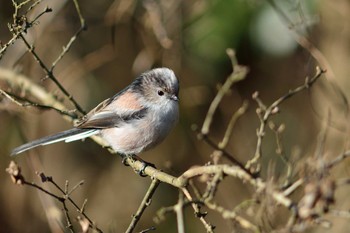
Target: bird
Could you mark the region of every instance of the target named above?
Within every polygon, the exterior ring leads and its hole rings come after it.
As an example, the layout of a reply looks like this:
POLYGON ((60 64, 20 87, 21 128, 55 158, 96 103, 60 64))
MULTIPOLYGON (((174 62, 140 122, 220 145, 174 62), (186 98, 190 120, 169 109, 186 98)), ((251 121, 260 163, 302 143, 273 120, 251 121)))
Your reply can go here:
POLYGON ((163 141, 178 121, 179 113, 179 82, 173 71, 168 68, 163 67, 152 69, 141 74, 128 86, 110 98, 103 101, 81 118, 73 128, 29 142, 15 148, 11 152, 12 156, 19 154, 39 146, 43 146, 63 141, 67 143, 87 138, 96 135, 102 137, 114 151, 122 155, 130 156, 138 154, 154 147, 163 141))

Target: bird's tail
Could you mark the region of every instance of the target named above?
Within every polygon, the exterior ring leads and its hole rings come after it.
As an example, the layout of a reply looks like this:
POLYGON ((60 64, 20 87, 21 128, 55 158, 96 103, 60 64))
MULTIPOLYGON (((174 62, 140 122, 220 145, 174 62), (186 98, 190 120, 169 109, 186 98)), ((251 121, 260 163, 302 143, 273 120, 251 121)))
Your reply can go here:
POLYGON ((68 130, 52 135, 48 136, 29 142, 18 147, 12 150, 11 156, 18 154, 36 147, 50 144, 62 141, 69 142, 70 142, 86 138, 96 134, 100 131, 96 129, 84 129, 74 128, 69 130, 68 130))

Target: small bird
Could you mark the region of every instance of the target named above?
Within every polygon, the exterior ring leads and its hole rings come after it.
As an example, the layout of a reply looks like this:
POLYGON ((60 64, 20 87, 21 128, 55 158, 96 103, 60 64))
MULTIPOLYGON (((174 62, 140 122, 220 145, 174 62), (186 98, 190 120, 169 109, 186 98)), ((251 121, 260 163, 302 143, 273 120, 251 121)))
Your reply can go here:
POLYGON ((112 97, 103 101, 92 110, 80 119, 74 128, 32 141, 13 149, 11 155, 15 155, 36 147, 50 144, 62 141, 69 142, 83 139, 95 135, 101 136, 110 146, 114 151, 123 155, 135 155, 141 152, 152 148, 164 140, 178 120, 179 111, 178 108, 178 101, 179 83, 173 71, 167 68, 156 68, 141 74, 127 87, 112 97))

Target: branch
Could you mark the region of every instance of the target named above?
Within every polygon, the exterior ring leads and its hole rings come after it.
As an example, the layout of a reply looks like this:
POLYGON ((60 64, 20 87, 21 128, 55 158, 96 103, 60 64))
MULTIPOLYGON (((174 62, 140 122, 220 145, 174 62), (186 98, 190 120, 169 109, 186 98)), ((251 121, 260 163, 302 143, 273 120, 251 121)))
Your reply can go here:
POLYGON ((126 233, 132 233, 141 217, 144 211, 151 203, 151 199, 157 188, 160 183, 159 180, 155 179, 153 179, 137 211, 135 215, 132 216, 132 220, 128 228, 125 232, 126 233))
MULTIPOLYGON (((59 112, 73 112, 68 109, 50 93, 41 86, 36 84, 28 77, 24 75, 16 73, 11 69, 0 68, 0 80, 3 80, 10 84, 12 88, 18 88, 29 94, 42 102, 44 105, 52 108, 59 112)), ((76 118, 75 114, 74 117, 63 113, 63 118, 71 122, 76 118)))
MULTIPOLYGON (((32 81, 29 77, 25 76, 26 75, 19 74, 9 69, 5 69, 0 67, 0 79, 10 83, 13 88, 15 87, 19 88, 37 99, 45 105, 50 106, 64 112, 73 112, 66 108, 60 101, 56 99, 54 95, 53 95, 42 87, 43 86, 38 85, 32 81)), ((92 138, 95 142, 104 147, 109 147, 103 139, 99 137, 94 136, 90 138, 92 138)), ((72 118, 72 117, 66 115, 62 115, 62 118, 72 123, 77 117, 72 118)))
MULTIPOLYGON (((195 212, 195 216, 201 221, 205 228, 207 232, 207 233, 211 233, 215 232, 213 231, 216 227, 206 221, 205 218, 207 214, 208 213, 201 213, 200 211, 200 207, 197 201, 194 200, 189 192, 186 188, 182 188, 182 191, 191 204, 195 212)), ((189 182, 190 184, 190 181, 189 182)))
POLYGON ((69 215, 68 210, 66 203, 67 199, 75 208, 81 214, 88 220, 90 228, 94 229, 98 232, 102 232, 84 212, 84 209, 86 202, 84 202, 81 208, 77 205, 73 199, 69 196, 76 188, 82 185, 82 182, 80 182, 75 186, 73 188, 69 193, 68 188, 68 182, 66 182, 66 190, 64 190, 54 181, 52 177, 46 176, 42 173, 37 173, 43 183, 45 182, 49 182, 55 186, 63 195, 63 197, 57 195, 32 182, 26 181, 21 172, 21 168, 13 161, 11 161, 6 171, 10 176, 12 180, 15 184, 22 185, 26 185, 30 187, 34 188, 50 196, 61 203, 63 205, 63 209, 66 219, 68 229, 69 228, 70 232, 74 232, 71 219, 69 215))
POLYGON ((26 39, 23 34, 20 34, 20 37, 25 44, 28 49, 28 50, 33 56, 38 63, 44 71, 45 72, 47 77, 52 80, 67 98, 71 101, 74 106, 80 113, 85 114, 87 113, 80 107, 80 106, 76 101, 74 98, 63 86, 56 78, 53 73, 44 63, 35 51, 35 50, 34 46, 29 44, 29 43, 26 39))
POLYGON ((81 13, 79 5, 77 1, 78 0, 73 0, 75 8, 79 17, 80 21, 80 27, 77 31, 71 38, 67 45, 63 47, 63 51, 61 53, 57 58, 52 64, 51 69, 50 67, 50 72, 53 73, 53 71, 57 64, 64 56, 70 49, 72 45, 80 34, 84 31, 87 30, 87 26, 83 17, 81 13))
POLYGON ((177 219, 177 229, 178 233, 185 233, 184 216, 183 212, 184 202, 184 197, 182 192, 179 192, 179 195, 178 202, 174 207, 174 212, 176 213, 177 219))
POLYGON ((58 109, 52 106, 45 105, 37 103, 25 98, 23 98, 12 93, 7 92, 1 89, 0 90, 0 94, 4 95, 7 98, 11 101, 19 106, 24 107, 35 107, 41 109, 49 110, 53 110, 59 113, 59 114, 68 116, 72 118, 73 118, 77 117, 70 112, 69 112, 58 109), (22 101, 24 102, 19 102, 22 101))
POLYGON ((265 127, 268 119, 271 115, 276 114, 279 110, 279 105, 288 99, 302 91, 310 88, 326 71, 316 67, 316 73, 312 79, 306 78, 305 83, 302 85, 290 91, 286 94, 278 99, 274 102, 268 107, 262 104, 262 102, 259 98, 257 92, 253 94, 253 99, 257 101, 259 105, 257 111, 260 121, 260 126, 257 132, 257 142, 256 151, 254 157, 246 163, 246 169, 250 169, 254 163, 255 165, 262 156, 262 143, 263 137, 265 133, 265 127))
POLYGON ((70 40, 56 60, 53 63, 51 68, 48 68, 41 59, 36 52, 34 46, 30 44, 27 40, 24 35, 27 31, 30 28, 37 23, 38 19, 47 13, 52 12, 52 9, 48 7, 45 8, 45 10, 38 14, 32 21, 28 21, 26 14, 41 2, 39 1, 34 2, 27 10, 24 15, 18 16, 19 9, 28 3, 30 1, 25 1, 19 4, 12 0, 13 5, 15 8, 15 12, 13 16, 13 23, 9 25, 9 31, 13 34, 13 38, 4 46, 1 47, 0 55, 2 56, 7 48, 16 40, 19 38, 21 38, 28 50, 33 56, 45 73, 47 77, 51 79, 61 91, 70 101, 79 112, 83 114, 87 114, 76 101, 74 98, 63 86, 56 78, 53 73, 54 68, 57 64, 69 50, 79 34, 84 30, 86 30, 85 20, 83 19, 77 0, 73 0, 77 13, 80 19, 81 26, 77 32, 70 40))
POLYGON ((211 104, 209 108, 205 119, 201 130, 201 134, 205 136, 209 133, 211 124, 213 119, 213 116, 216 111, 216 110, 225 94, 227 93, 233 84, 244 79, 246 76, 248 72, 248 68, 237 64, 234 52, 232 49, 227 49, 227 53, 231 60, 233 71, 229 77, 228 77, 223 85, 218 92, 211 104))
POLYGON ((326 164, 325 167, 327 169, 329 169, 340 163, 344 160, 348 158, 349 156, 350 158, 350 150, 349 150, 347 151, 346 151, 340 154, 335 158, 331 161, 326 164))
POLYGON ((281 21, 285 23, 287 28, 290 29, 294 36, 295 41, 311 55, 315 59, 322 70, 327 70, 326 78, 331 81, 331 86, 340 96, 345 108, 345 112, 348 113, 349 107, 347 97, 341 89, 337 83, 336 80, 335 74, 328 60, 320 50, 312 43, 310 39, 305 36, 301 33, 297 31, 296 25, 293 22, 288 16, 275 2, 275 0, 266 0, 274 9, 277 13, 281 20, 281 21))
POLYGON ((247 110, 249 105, 248 101, 244 101, 241 107, 233 114, 227 127, 223 138, 221 142, 218 143, 218 147, 221 149, 227 148, 226 147, 230 139, 233 132, 233 128, 240 117, 245 114, 247 110))
MULTIPOLYGON (((49 176, 45 176, 42 172, 40 175, 44 183, 45 182, 49 182, 55 186, 64 196, 64 200, 68 200, 76 209, 79 213, 83 215, 89 222, 90 226, 92 229, 96 229, 98 232, 102 232, 102 230, 98 228, 92 220, 88 217, 84 211, 85 210, 86 202, 85 200, 81 208, 75 202, 69 195, 69 193, 64 191, 53 179, 53 178, 49 176)), ((74 191, 76 187, 81 186, 82 182, 79 182, 77 186, 75 186, 75 188, 71 189, 74 191)))
POLYGON ((221 214, 224 220, 225 219, 232 219, 232 220, 237 222, 243 229, 247 229, 252 231, 256 233, 260 233, 261 232, 258 226, 255 225, 246 219, 236 213, 236 211, 232 210, 225 209, 225 208, 215 203, 212 203, 208 201, 206 201, 205 204, 208 208, 217 212, 221 214))
MULTIPOLYGON (((249 173, 237 166, 233 166, 225 164, 216 165, 202 166, 191 168, 184 172, 181 176, 177 177, 168 174, 149 166, 145 167, 144 174, 150 177, 155 178, 162 182, 167 183, 175 187, 179 188, 183 188, 187 186, 189 180, 197 176, 208 174, 213 174, 222 173, 229 176, 235 177, 253 186, 256 190, 261 191, 267 191, 272 197, 276 202, 288 208, 294 207, 293 201, 285 196, 282 192, 272 189, 267 190, 267 184, 262 179, 254 177, 249 173)), ((138 171, 145 166, 143 163, 132 158, 128 157, 126 159, 128 163, 134 170, 138 171)))

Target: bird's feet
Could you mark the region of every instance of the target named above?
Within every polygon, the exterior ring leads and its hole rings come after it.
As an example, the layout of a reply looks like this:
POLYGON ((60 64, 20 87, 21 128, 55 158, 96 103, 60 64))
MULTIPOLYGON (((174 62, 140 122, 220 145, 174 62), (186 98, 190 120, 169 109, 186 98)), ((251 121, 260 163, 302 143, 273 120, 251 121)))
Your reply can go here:
POLYGON ((133 158, 131 157, 133 156, 123 155, 122 158, 122 164, 125 166, 130 166, 127 160, 128 160, 129 157, 133 158))
POLYGON ((156 169, 155 165, 152 163, 150 163, 146 161, 140 159, 139 161, 142 163, 142 166, 140 170, 139 171, 135 171, 142 177, 146 177, 147 175, 145 173, 146 166, 147 168, 148 166, 152 167, 156 169))
POLYGON ((126 166, 130 166, 129 162, 128 164, 128 159, 130 158, 136 160, 137 160, 142 163, 142 167, 138 170, 135 170, 136 173, 142 177, 146 177, 145 170, 148 166, 152 167, 156 169, 156 166, 152 163, 146 161, 142 159, 136 155, 125 155, 124 157, 123 155, 122 163, 126 166))

